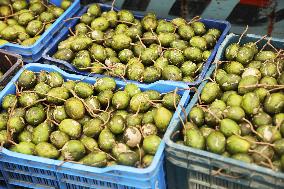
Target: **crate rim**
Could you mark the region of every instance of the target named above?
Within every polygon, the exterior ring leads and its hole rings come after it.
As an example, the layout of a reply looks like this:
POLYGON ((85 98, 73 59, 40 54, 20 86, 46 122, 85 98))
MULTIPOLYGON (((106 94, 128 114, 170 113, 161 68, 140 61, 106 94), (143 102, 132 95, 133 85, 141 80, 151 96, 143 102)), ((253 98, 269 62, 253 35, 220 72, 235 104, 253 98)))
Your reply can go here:
MULTIPOLYGON (((0 153, 4 153, 17 158, 22 158, 28 160, 44 163, 51 165, 56 166, 60 169, 60 167, 64 168, 75 169, 79 171, 85 171, 95 173, 109 173, 117 171, 137 173, 138 174, 150 174, 155 171, 156 168, 160 161, 164 151, 165 147, 165 142, 163 137, 158 149, 150 166, 146 168, 136 168, 128 166, 118 165, 102 168, 92 167, 90 166, 67 162, 62 164, 63 161, 50 159, 37 156, 23 154, 11 151, 5 148, 4 147, 0 153)), ((33 67, 51 69, 60 73, 66 78, 70 77, 78 80, 81 78, 87 79, 90 81, 95 81, 96 78, 92 78, 90 77, 72 74, 68 73, 53 65, 47 65, 36 63, 30 63, 21 68, 18 72, 7 85, 0 93, 0 98, 2 99, 4 95, 9 89, 17 80, 21 73, 25 70, 33 67)), ((180 101, 180 105, 184 105, 189 97, 189 91, 185 90, 180 101)), ((176 114, 182 110, 180 106, 174 113, 169 125, 168 128, 172 125, 171 123, 176 121, 176 114)), ((148 85, 144 84, 140 84, 139 88, 144 88, 146 89, 157 85, 155 84, 148 85)), ((126 85, 126 83, 122 81, 115 80, 117 84, 122 85, 126 85)), ((187 88, 187 85, 183 84, 180 84, 179 87, 184 88, 187 88)), ((172 84, 172 87, 178 87, 178 86, 172 84)))
MULTIPOLYGON (((179 127, 176 125, 169 127, 169 128, 165 134, 164 139, 165 137, 166 148, 165 150, 166 152, 173 148, 174 148, 184 153, 192 153, 199 156, 210 158, 210 160, 215 160, 222 161, 229 164, 250 170, 254 172, 258 172, 265 173, 280 179, 284 179, 284 173, 282 172, 278 172, 271 169, 260 166, 256 164, 241 162, 243 161, 236 160, 232 158, 228 158, 221 155, 210 152, 203 150, 196 149, 191 147, 179 144, 173 142, 171 138, 171 135, 175 127, 179 127)), ((228 43, 231 38, 239 36, 239 35, 232 33, 230 33, 225 39, 221 45, 216 55, 214 63, 220 60, 222 56, 224 46, 228 43)), ((199 97, 197 97, 201 92, 204 86, 208 81, 203 81, 198 88, 198 92, 194 94, 186 108, 186 113, 188 114, 191 109, 196 103, 197 102, 192 103, 199 97)), ((213 72, 215 68, 215 64, 212 64, 207 73, 205 77, 206 78, 210 76, 213 72)), ((243 37, 243 38, 248 37, 258 39, 262 37, 263 36, 252 34, 248 34, 243 37)), ((278 41, 284 44, 284 40, 276 38, 270 37, 269 39, 273 41, 278 41)), ((167 159, 173 163, 170 159, 169 160, 167 155, 166 154, 166 159, 167 159)), ((177 124, 180 124, 180 120, 179 123, 177 124)), ((177 166, 179 165, 174 164, 177 166)), ((170 153, 172 152, 167 152, 170 153)))
MULTIPOLYGON (((222 24, 225 25, 225 29, 221 32, 221 34, 214 47, 212 50, 211 54, 208 59, 207 59, 203 65, 203 68, 197 79, 193 82, 174 81, 168 80, 161 80, 163 79, 153 82, 157 84, 164 82, 168 82, 168 81, 177 83, 186 84, 192 86, 193 86, 197 85, 201 83, 204 76, 208 70, 211 64, 214 60, 215 55, 218 51, 219 47, 225 39, 231 28, 231 23, 225 20, 201 18, 200 21, 211 22, 218 22, 218 24, 222 24)), ((54 47, 58 40, 59 41, 60 41, 59 36, 61 32, 55 36, 55 40, 53 40, 43 52, 42 58, 48 61, 52 62, 56 62, 56 64, 64 65, 65 66, 77 74, 82 74, 89 75, 90 72, 82 71, 76 68, 71 63, 51 57, 48 52, 49 51, 54 47)), ((76 14, 76 16, 79 15, 83 14, 91 4, 88 4, 80 9, 76 14)), ((147 83, 142 83, 134 80, 126 79, 126 81, 131 82, 138 84, 145 84, 147 83)), ((110 8, 111 6, 107 4, 104 4, 98 3, 99 5, 104 7, 106 8, 110 8)), ((99 77, 103 77, 106 75, 100 74, 91 74, 92 76, 99 77)), ((143 17, 142 13, 133 15, 137 18, 139 18, 143 17)), ((161 18, 159 16, 159 19, 163 19, 168 21, 173 19, 161 18)), ((122 10, 115 7, 114 6, 114 10, 117 11, 122 10)), ((68 24, 72 27, 76 25, 72 23, 68 24)), ((76 18, 71 21, 76 21, 80 18, 76 18)), ((117 81, 122 79, 116 77, 117 81)), ((66 28, 61 29, 65 31, 66 28)))
POLYGON ((20 48, 24 50, 31 50, 42 42, 44 38, 48 35, 49 35, 50 30, 52 30, 55 25, 61 23, 59 22, 64 22, 64 20, 62 20, 69 12, 70 11, 74 9, 80 1, 81 0, 74 0, 70 7, 67 8, 69 9, 64 10, 64 12, 60 17, 56 19, 56 21, 52 23, 52 26, 48 28, 34 44, 30 46, 24 46, 17 43, 18 44, 15 44, 8 42, 1 45, 0 44, 0 48, 11 47, 20 48))

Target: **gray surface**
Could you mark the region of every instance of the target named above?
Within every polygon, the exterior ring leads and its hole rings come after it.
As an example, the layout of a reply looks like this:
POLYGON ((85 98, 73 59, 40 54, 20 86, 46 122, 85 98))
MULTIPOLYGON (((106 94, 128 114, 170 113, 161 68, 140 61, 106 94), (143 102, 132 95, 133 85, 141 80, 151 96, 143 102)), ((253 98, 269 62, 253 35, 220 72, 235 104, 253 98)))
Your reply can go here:
MULTIPOLYGON (((271 5, 266 8, 258 8, 257 14, 253 11, 248 13, 257 20, 261 20, 256 23, 252 22, 249 26, 248 33, 251 33, 260 35, 264 35, 268 34, 268 27, 270 24, 268 17, 272 12, 276 12, 282 10, 283 14, 280 19, 280 21, 275 21, 273 25, 273 29, 271 33, 272 37, 284 38, 284 0, 271 0, 271 5)), ((199 15, 203 18, 227 20, 230 15, 240 2, 239 0, 187 0, 188 5, 189 9, 196 6, 201 5, 200 10, 202 11, 199 15)), ((144 14, 148 12, 154 12, 160 17, 165 17, 172 18, 177 16, 170 14, 169 13, 176 1, 177 5, 180 0, 162 0, 151 0, 148 4, 144 11, 136 11, 140 1, 141 2, 144 0, 116 0, 114 5, 120 8, 125 8, 126 1, 134 1, 138 3, 132 3, 137 7, 131 7, 127 6, 127 9, 131 9, 140 14, 144 14)), ((245 22, 236 24, 237 23, 231 22, 232 26, 231 31, 238 34, 243 32, 246 26, 245 22)), ((192 15, 192 11, 189 10, 187 20, 197 15, 192 15)), ((175 8, 174 12, 180 13, 180 11, 175 8)), ((251 10, 248 6, 247 12, 254 9, 254 6, 251 10)), ((237 12, 235 19, 238 19, 239 16, 237 12)), ((241 8, 239 8, 239 11, 242 11, 241 8)), ((262 0, 258 2, 263 2, 262 0)), ((246 20, 243 21, 246 22, 246 20)))

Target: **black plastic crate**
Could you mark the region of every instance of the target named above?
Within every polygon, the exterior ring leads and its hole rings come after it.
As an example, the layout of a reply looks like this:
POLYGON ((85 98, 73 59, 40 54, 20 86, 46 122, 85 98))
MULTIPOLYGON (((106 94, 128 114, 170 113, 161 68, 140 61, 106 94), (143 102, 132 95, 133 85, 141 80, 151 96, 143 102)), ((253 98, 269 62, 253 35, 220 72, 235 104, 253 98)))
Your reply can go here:
POLYGON ((4 88, 12 78, 19 70, 20 69, 23 62, 21 56, 16 54, 11 53, 4 50, 0 50, 0 69, 3 74, 4 74, 3 77, 0 78, 0 89, 4 88))

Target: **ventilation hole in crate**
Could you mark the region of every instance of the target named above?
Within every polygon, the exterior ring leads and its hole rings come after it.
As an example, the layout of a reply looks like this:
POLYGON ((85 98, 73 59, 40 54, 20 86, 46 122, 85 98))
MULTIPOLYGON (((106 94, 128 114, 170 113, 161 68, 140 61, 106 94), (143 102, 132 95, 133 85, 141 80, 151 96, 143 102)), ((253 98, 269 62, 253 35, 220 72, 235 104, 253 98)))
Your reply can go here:
POLYGON ((204 186, 199 184, 195 184, 195 182, 192 187, 194 189, 211 189, 211 187, 204 186))
POLYGON ((41 170, 40 168, 40 173, 43 174, 47 175, 47 172, 45 170, 41 170))
POLYGON ((69 178, 69 179, 74 180, 75 180, 75 177, 70 175, 69 178))
POLYGON ((115 184, 111 183, 107 183, 107 188, 117 189, 119 187, 115 184))
POLYGON ((134 187, 124 186, 123 189, 137 189, 134 187))
POLYGON ((34 172, 34 168, 32 168, 25 166, 21 166, 22 170, 26 172, 34 172))
MULTIPOLYGON (((240 186, 237 185, 239 184, 233 184, 233 187, 231 181, 226 180, 222 178, 219 178, 215 176, 216 177, 212 177, 212 186, 216 188, 224 189, 228 189, 232 188, 236 189, 240 187, 240 186)), ((246 186, 245 188, 247 188, 246 186)))
POLYGON ((20 179, 20 175, 15 173, 8 172, 8 179, 14 179, 19 180, 20 179))
MULTIPOLYGON (((78 184, 79 186, 81 182, 84 187, 82 188, 87 188, 84 186, 88 185, 91 185, 96 188, 104 187, 102 188, 120 189, 136 189, 133 187, 129 187, 118 185, 115 183, 108 182, 92 179, 85 178, 81 177, 74 176, 72 175, 62 174, 62 176, 65 183, 66 181, 66 187, 72 189, 73 189, 73 185, 72 184, 68 184, 68 181, 70 181, 70 183, 78 182, 78 184), (85 184, 87 185, 84 185, 85 184)), ((78 186, 74 187, 77 189, 78 189, 78 186)))
POLYGON ((101 181, 99 182, 100 186, 105 186, 105 182, 101 181))
POLYGON ((93 179, 91 179, 94 185, 98 185, 98 181, 93 179))
POLYGON ((13 170, 18 168, 17 165, 13 164, 10 164, 10 168, 13 169, 13 170))
POLYGON ((108 187, 112 187, 112 183, 106 183, 107 188, 108 187))
POLYGON ((68 175, 64 174, 62 174, 64 179, 67 179, 68 177, 68 175))
POLYGON ((66 184, 66 189, 90 189, 87 187, 76 185, 70 184, 66 184))
POLYGON ((47 170, 42 169, 34 168, 27 166, 19 165, 11 163, 4 163, 3 166, 4 169, 11 171, 17 172, 23 174, 37 176, 37 175, 41 175, 50 177, 50 179, 55 179, 56 177, 56 176, 55 172, 54 172, 47 170))
POLYGON ((210 175, 209 175, 195 171, 190 170, 189 174, 189 178, 188 183, 189 181, 189 186, 195 189, 205 189, 210 188, 210 175))
POLYGON ((46 179, 35 177, 37 179, 35 179, 37 183, 38 184, 47 185, 48 183, 46 179))
POLYGON ((0 181, 0 187, 3 186, 1 187, 6 188, 6 184, 5 181, 0 181))
POLYGON ((20 174, 16 173, 8 172, 9 179, 12 179, 22 181, 29 182, 33 182, 32 177, 32 176, 20 174))
POLYGON ((46 185, 48 183, 45 179, 39 178, 38 177, 38 182, 41 184, 46 185))
POLYGON ((88 183, 90 183, 90 179, 84 178, 82 178, 83 182, 88 183))
POLYGON ((53 180, 48 180, 48 185, 51 186, 57 186, 55 187, 59 186, 56 184, 58 183, 53 180))
POLYGON ((233 183, 231 183, 233 182, 229 183, 228 188, 241 189, 247 189, 248 187, 249 186, 244 186, 239 184, 233 183))
POLYGON ((81 181, 80 177, 75 177, 77 181, 81 182, 81 181))
POLYGON ((58 182, 57 181, 51 180, 51 184, 54 186, 58 187, 58 182))

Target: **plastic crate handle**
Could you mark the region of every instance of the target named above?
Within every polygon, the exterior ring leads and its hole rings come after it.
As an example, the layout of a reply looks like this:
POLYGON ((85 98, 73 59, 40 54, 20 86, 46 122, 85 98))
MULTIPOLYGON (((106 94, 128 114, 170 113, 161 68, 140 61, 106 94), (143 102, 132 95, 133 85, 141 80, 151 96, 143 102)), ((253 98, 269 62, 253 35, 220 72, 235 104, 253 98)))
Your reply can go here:
POLYGON ((240 179, 248 177, 250 175, 248 175, 241 173, 230 171, 228 167, 228 169, 224 168, 215 168, 217 169, 212 169, 211 171, 211 175, 214 176, 224 177, 224 178, 232 180, 240 179), (229 171, 228 173, 224 173, 224 171, 229 171))

